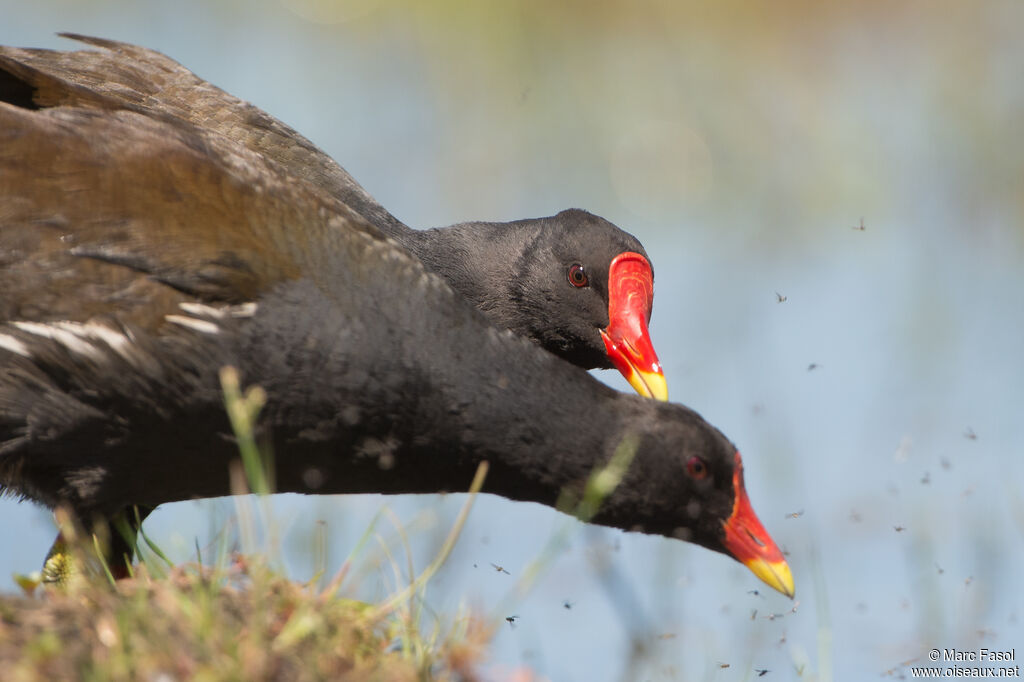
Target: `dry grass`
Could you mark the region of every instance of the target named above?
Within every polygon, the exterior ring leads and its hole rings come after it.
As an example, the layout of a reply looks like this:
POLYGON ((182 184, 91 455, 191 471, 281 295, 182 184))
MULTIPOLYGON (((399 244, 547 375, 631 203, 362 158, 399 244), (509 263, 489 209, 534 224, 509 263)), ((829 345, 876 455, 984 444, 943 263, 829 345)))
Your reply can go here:
POLYGON ((153 578, 142 565, 134 578, 112 585, 101 576, 79 577, 65 589, 51 588, 40 596, 0 596, 0 668, 6 681, 71 680, 369 680, 386 682, 412 680, 473 680, 490 632, 471 617, 462 618, 445 636, 422 641, 418 623, 410 622, 414 609, 385 609, 336 596, 340 575, 323 591, 288 580, 250 557, 234 556, 229 566, 217 570, 193 564, 172 568, 164 578, 153 578))

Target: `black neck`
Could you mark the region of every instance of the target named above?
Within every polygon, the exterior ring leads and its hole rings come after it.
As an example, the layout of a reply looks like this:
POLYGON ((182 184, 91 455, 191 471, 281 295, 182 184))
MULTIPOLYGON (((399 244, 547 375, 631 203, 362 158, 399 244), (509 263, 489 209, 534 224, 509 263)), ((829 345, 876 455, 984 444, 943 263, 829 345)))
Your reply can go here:
POLYGON ((347 321, 333 319, 327 307, 318 312, 315 286, 301 284, 284 295, 282 310, 304 310, 302 318, 273 315, 274 299, 263 302, 275 332, 260 326, 260 315, 249 336, 252 347, 242 355, 253 360, 246 373, 257 380, 281 382, 264 387, 283 400, 269 404, 281 489, 302 492, 304 472, 298 466, 288 475, 289 462, 316 460, 314 478, 321 481, 325 492, 428 493, 451 489, 456 481, 467 487, 480 460, 489 459, 492 468, 485 489, 512 498, 552 504, 566 485, 580 482, 606 461, 629 430, 624 424, 646 410, 636 409, 639 399, 622 395, 513 334, 493 328, 467 335, 467 328, 484 328, 477 312, 462 305, 440 305, 452 295, 437 284, 428 308, 414 295, 388 305, 388 310, 359 316, 375 348, 364 353, 368 340, 352 338, 347 321), (391 319, 408 319, 420 333, 405 334, 389 328, 391 319), (267 371, 286 359, 287 370, 267 371), (391 366, 381 365, 380 358, 396 358, 391 366))

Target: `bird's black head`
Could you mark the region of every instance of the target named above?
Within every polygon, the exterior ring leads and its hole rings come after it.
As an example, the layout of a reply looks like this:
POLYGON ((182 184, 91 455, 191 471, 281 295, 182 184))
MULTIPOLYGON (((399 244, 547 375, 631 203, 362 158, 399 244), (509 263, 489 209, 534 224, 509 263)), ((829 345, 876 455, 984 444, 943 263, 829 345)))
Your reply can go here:
POLYGON ((793 593, 792 574, 781 552, 754 512, 744 485, 743 464, 738 450, 726 437, 691 410, 679 405, 659 406, 660 419, 652 420, 647 412, 626 420, 636 431, 618 447, 632 450, 632 458, 625 476, 594 521, 606 525, 682 539, 734 557, 769 585, 790 597, 793 593))
POLYGON ((653 271, 644 248, 637 239, 603 218, 578 209, 570 209, 550 217, 502 223, 469 223, 423 233, 419 254, 427 265, 442 274, 494 322, 532 340, 553 353, 583 368, 618 368, 641 394, 667 399, 667 388, 647 330, 653 299, 653 271))
POLYGON ((624 253, 633 252, 647 258, 640 242, 605 219, 577 209, 569 209, 551 217, 525 222, 531 238, 514 268, 518 275, 511 284, 513 294, 530 313, 522 319, 526 333, 548 350, 584 368, 609 368, 613 367, 599 332, 609 326, 609 273, 613 259, 624 253))

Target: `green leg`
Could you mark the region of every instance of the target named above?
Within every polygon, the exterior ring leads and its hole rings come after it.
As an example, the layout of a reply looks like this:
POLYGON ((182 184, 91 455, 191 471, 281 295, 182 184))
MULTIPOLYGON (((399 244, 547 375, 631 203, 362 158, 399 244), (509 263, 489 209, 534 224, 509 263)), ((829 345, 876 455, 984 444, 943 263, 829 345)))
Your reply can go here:
MULTIPOLYGON (((142 521, 152 512, 152 508, 131 506, 124 509, 109 519, 94 524, 92 534, 98 536, 105 547, 103 558, 114 579, 123 579, 130 575, 131 562, 135 552, 138 531, 142 521)), ((69 542, 62 530, 57 536, 46 557, 42 571, 42 583, 66 584, 75 569, 69 542)))

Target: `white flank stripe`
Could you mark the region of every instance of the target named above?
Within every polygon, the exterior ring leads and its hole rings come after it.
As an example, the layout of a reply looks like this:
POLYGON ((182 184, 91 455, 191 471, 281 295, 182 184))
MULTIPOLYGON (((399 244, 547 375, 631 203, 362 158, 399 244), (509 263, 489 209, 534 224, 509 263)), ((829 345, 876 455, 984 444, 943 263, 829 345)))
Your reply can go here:
POLYGON ((191 315, 201 317, 207 317, 215 319, 222 319, 227 315, 237 318, 245 318, 252 317, 255 313, 258 305, 254 302, 249 302, 233 306, 229 306, 215 307, 204 304, 193 302, 183 302, 178 305, 183 311, 191 315))
POLYGON ((201 333, 212 334, 219 334, 219 328, 215 323, 177 315, 165 315, 165 320, 172 323, 188 328, 190 328, 201 333))
POLYGON ((65 346, 69 351, 83 355, 95 360, 102 359, 102 353, 88 341, 80 336, 81 331, 80 326, 73 323, 65 323, 48 324, 16 321, 12 324, 23 331, 41 337, 50 339, 65 346), (63 328, 62 325, 73 325, 74 331, 63 328))
POLYGON ((231 308, 230 309, 230 313, 233 317, 240 318, 246 318, 253 317, 257 310, 257 303, 253 302, 248 302, 231 308))
POLYGON ((219 308, 195 302, 180 302, 179 307, 190 315, 210 317, 217 319, 223 319, 226 311, 224 306, 219 308))
POLYGON ((57 322, 55 326, 86 339, 90 339, 104 342, 110 347, 120 353, 123 347, 131 344, 132 340, 124 333, 119 332, 97 323, 87 323, 83 324, 70 322, 57 322))
POLYGON ((15 338, 8 335, 0 334, 0 349, 5 349, 19 355, 26 357, 30 357, 29 349, 22 342, 15 338))

